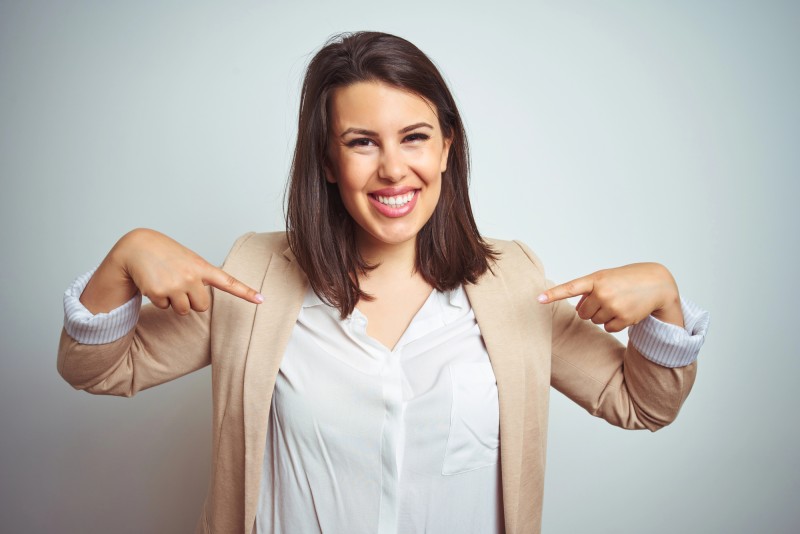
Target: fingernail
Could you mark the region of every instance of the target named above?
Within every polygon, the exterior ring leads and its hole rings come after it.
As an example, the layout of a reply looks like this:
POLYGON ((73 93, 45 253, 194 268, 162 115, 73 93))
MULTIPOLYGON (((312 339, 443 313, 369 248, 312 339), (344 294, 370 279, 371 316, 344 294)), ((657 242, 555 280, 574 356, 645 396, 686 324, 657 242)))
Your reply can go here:
POLYGON ((264 299, 263 295, 259 293, 258 292, 255 296, 255 301, 256 299, 259 303, 263 303, 264 299))
POLYGON ((540 303, 544 303, 548 300, 546 295, 543 293, 538 296, 537 299, 540 303))

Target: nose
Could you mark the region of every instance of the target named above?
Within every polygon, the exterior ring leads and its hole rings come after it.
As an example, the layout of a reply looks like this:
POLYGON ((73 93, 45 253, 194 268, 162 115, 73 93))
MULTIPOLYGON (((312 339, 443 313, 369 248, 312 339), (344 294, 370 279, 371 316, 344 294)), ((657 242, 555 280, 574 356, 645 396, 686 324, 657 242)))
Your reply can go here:
POLYGON ((402 152, 400 146, 389 143, 382 148, 378 173, 378 177, 382 180, 393 182, 397 182, 403 179, 408 174, 408 165, 402 152))

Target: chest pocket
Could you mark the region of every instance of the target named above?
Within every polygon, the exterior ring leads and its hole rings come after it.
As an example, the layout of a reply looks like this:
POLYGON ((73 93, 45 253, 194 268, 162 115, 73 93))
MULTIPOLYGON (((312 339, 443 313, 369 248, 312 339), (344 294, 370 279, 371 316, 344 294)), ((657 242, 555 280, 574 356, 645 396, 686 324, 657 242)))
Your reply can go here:
POLYGON ((496 464, 499 458, 499 407, 497 386, 491 363, 487 362, 462 362, 449 365, 449 371, 452 383, 452 401, 449 432, 442 470, 442 475, 453 475, 496 464))

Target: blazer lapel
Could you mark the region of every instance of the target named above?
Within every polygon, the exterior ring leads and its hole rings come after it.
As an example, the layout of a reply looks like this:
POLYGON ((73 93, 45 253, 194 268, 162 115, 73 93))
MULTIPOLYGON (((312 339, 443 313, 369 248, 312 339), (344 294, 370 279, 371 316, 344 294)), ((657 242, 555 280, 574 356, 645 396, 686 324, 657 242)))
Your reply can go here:
POLYGON ((245 366, 243 400, 243 409, 245 432, 245 464, 244 468, 245 488, 245 526, 247 533, 256 515, 269 414, 273 389, 280 364, 301 307, 308 282, 305 276, 293 260, 294 256, 287 250, 283 255, 273 254, 260 289, 266 300, 257 307, 245 366))
POLYGON ((521 350, 521 337, 513 319, 507 315, 512 306, 509 290, 497 269, 495 274, 488 272, 475 284, 466 284, 465 288, 487 349, 497 383, 499 403, 502 489, 505 524, 507 533, 516 532, 516 525, 522 467, 522 455, 526 376, 521 350))

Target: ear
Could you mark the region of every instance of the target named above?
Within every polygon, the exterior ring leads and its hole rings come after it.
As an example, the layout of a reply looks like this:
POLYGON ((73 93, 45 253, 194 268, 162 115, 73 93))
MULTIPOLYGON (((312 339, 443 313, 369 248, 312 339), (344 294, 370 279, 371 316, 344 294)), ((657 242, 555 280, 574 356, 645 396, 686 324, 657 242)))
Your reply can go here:
POLYGON ((452 136, 448 138, 444 138, 440 168, 440 172, 444 173, 446 171, 449 153, 452 144, 453 138, 452 136))
POLYGON ((327 165, 326 165, 324 169, 327 182, 328 182, 332 184, 338 183, 337 182, 331 171, 327 165))
POLYGON ((332 170, 328 161, 326 161, 323 165, 326 181, 332 184, 336 184, 337 182, 336 178, 332 170))

